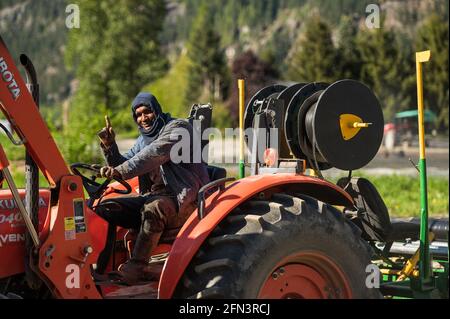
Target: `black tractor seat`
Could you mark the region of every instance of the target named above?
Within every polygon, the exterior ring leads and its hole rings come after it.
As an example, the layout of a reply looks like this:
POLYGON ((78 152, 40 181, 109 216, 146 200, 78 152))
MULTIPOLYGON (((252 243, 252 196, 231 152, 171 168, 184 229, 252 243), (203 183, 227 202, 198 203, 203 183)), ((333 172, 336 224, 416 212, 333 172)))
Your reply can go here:
POLYGON ((210 182, 223 178, 225 178, 227 174, 226 169, 220 167, 209 165, 207 167, 210 182))

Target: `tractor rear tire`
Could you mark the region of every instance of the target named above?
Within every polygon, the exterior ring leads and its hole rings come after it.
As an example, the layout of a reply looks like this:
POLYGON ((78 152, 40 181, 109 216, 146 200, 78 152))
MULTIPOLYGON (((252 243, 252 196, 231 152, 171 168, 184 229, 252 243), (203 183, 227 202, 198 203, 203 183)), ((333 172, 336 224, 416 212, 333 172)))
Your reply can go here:
POLYGON ((371 249, 362 239, 360 230, 344 217, 342 213, 333 207, 305 196, 296 197, 284 194, 275 194, 268 200, 251 200, 242 204, 223 220, 207 239, 191 262, 180 281, 175 294, 176 298, 263 298, 267 299, 290 298, 312 299, 331 298, 380 298, 378 289, 366 287, 366 268, 371 262, 371 249))

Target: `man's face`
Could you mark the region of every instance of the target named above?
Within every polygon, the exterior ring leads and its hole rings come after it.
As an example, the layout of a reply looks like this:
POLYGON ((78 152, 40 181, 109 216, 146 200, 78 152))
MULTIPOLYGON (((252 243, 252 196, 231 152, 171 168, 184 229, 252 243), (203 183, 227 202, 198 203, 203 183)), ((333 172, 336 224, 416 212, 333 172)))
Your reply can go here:
POLYGON ((152 110, 152 109, 146 106, 139 106, 136 110, 135 115, 136 113, 137 124, 141 127, 146 130, 149 130, 153 125, 154 120, 155 118, 155 114, 152 110))

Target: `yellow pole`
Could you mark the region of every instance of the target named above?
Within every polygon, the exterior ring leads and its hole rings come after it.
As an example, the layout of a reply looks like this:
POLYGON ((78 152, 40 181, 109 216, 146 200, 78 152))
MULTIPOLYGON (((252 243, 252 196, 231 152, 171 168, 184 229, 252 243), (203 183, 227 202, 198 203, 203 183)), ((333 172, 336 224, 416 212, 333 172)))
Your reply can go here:
POLYGON ((424 138, 425 134, 424 129, 424 118, 423 95, 423 88, 422 67, 422 63, 426 62, 430 60, 431 54, 430 50, 426 50, 428 51, 416 52, 416 64, 417 86, 418 110, 418 120, 420 155, 420 159, 425 159, 425 143, 424 138))
POLYGON ((243 178, 245 176, 244 151, 244 115, 245 93, 245 84, 243 79, 239 79, 238 81, 239 97, 239 141, 240 145, 239 158, 239 178, 243 178))
POLYGON ((424 116, 423 95, 422 63, 429 61, 432 53, 428 50, 416 53, 417 98, 418 100, 418 123, 419 139, 420 153, 419 166, 420 178, 421 206, 420 241, 420 251, 419 274, 420 285, 423 289, 425 283, 429 281, 431 276, 431 263, 429 250, 428 227, 428 208, 427 185, 426 167, 425 148, 424 116))

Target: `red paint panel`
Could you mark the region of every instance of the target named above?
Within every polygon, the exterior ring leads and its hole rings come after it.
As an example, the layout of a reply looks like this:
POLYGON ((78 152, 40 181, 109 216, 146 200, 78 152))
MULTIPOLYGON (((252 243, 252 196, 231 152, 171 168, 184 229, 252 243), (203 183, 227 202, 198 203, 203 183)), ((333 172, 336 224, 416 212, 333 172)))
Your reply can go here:
POLYGON ((86 215, 88 214, 85 204, 81 178, 77 176, 69 176, 61 178, 61 185, 58 196, 59 200, 57 205, 51 208, 50 217, 50 223, 48 223, 48 236, 42 244, 39 250, 39 269, 43 276, 53 285, 52 289, 54 294, 57 298, 70 299, 82 299, 101 298, 92 279, 90 265, 96 262, 93 254, 85 255, 85 249, 89 247, 93 248, 92 238, 90 233, 96 230, 90 230, 86 215), (82 216, 83 222, 87 224, 81 232, 77 224, 79 224, 79 215, 77 212, 77 207, 82 208, 84 212, 82 216), (69 185, 75 183, 76 187, 74 191, 69 190, 69 185), (73 278, 77 278, 76 283, 70 282, 73 278), (74 202, 81 202, 79 206, 74 202))
MULTIPOLYGON (((4 278, 24 271, 25 241, 25 237, 26 227, 11 193, 9 190, 0 190, 0 278, 4 278)), ((47 212, 50 195, 50 191, 42 188, 39 192, 39 231, 42 230, 47 212)), ((19 189, 19 195, 23 200, 25 197, 25 190, 19 189)))

